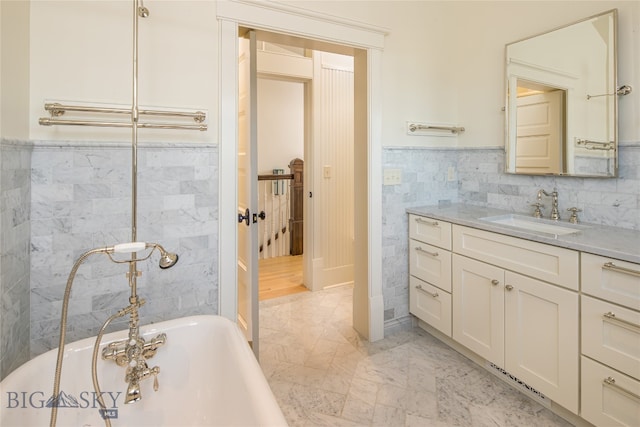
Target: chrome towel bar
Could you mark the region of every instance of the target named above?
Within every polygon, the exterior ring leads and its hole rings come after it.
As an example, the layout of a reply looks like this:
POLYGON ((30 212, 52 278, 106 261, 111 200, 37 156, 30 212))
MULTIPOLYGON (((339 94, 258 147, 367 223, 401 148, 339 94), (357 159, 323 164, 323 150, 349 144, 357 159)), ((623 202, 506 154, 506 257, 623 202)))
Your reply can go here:
POLYGON ((409 131, 413 132, 421 130, 443 130, 448 131, 454 134, 466 131, 464 127, 448 126, 437 126, 431 125, 413 124, 413 123, 409 125, 409 131))

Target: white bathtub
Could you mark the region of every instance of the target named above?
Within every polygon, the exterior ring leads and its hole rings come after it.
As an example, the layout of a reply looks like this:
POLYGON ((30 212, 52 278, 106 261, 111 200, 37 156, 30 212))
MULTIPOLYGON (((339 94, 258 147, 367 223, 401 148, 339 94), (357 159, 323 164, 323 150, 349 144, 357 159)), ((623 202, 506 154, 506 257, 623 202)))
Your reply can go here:
MULTIPOLYGON (((142 400, 131 404, 123 404, 127 385, 124 381, 125 368, 117 366, 113 361, 103 361, 99 355, 97 368, 100 385, 113 427, 126 426, 286 426, 287 424, 258 364, 238 327, 227 319, 217 316, 194 316, 155 324, 140 328, 147 341, 161 332, 167 333, 167 341, 148 362, 150 367, 160 366, 159 391, 153 391, 153 377, 141 382, 142 400)), ((0 426, 49 426, 50 408, 44 407, 52 392, 57 348, 35 358, 19 368, 1 382, 0 426)), ((91 378, 91 359, 95 338, 89 338, 66 345, 60 390, 66 394, 74 407, 58 407, 58 426, 105 426, 99 413, 91 378)), ((126 338, 126 330, 104 335, 103 346, 109 342, 126 338)))

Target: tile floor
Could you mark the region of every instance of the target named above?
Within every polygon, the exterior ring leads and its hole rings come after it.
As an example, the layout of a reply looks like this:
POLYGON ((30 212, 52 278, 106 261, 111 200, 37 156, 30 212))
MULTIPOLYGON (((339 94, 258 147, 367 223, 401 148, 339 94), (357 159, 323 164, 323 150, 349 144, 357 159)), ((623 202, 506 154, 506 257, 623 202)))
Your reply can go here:
POLYGON ((480 367, 420 329, 397 332, 378 342, 370 343, 360 338, 351 327, 351 309, 352 287, 346 286, 315 293, 308 292, 260 302, 260 359, 263 370, 290 426, 474 426, 567 426, 571 425, 536 402, 513 389, 480 367))

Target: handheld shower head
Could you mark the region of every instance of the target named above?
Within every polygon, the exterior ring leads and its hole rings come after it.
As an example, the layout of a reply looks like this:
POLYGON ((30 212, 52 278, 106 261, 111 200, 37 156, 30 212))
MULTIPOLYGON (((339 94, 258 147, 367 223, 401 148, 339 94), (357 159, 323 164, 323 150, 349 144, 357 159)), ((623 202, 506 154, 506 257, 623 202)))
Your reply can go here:
POLYGON ((177 254, 168 252, 161 247, 159 247, 160 253, 159 267, 162 269, 167 269, 173 266, 177 263, 178 259, 179 258, 177 254))
POLYGON ((178 255, 167 251, 159 244, 155 243, 135 242, 119 244, 104 249, 109 256, 113 253, 134 253, 145 249, 146 248, 152 248, 152 251, 145 256, 133 260, 123 261, 119 261, 112 258, 112 261, 118 263, 136 261, 143 261, 149 258, 156 248, 160 253, 159 267, 163 269, 169 268, 176 264, 178 260, 178 255))

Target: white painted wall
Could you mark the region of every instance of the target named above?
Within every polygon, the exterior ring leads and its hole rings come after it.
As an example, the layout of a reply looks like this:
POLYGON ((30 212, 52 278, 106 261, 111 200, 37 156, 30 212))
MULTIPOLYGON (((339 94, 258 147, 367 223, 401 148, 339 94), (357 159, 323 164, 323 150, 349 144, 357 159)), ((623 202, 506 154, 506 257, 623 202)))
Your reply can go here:
POLYGON ((299 158, 304 160, 304 84, 300 82, 258 78, 258 96, 258 174, 271 174, 274 168, 284 169, 285 174, 291 173, 288 166, 292 159, 299 158))
POLYGON ((29 65, 29 58, 27 54, 29 50, 29 32, 30 26, 29 17, 30 3, 21 1, 7 1, 0 3, 0 45, 0 136, 7 138, 28 139, 29 65))
MULTIPOLYGON (((31 1, 30 102, 30 137, 34 139, 93 140, 129 140, 130 130, 62 127, 53 128, 38 126, 38 118, 46 115, 42 104, 50 99, 81 103, 98 103, 132 105, 132 1, 31 1)), ((186 1, 148 1, 150 16, 139 21, 139 105, 147 107, 166 107, 182 109, 201 109, 208 113, 209 132, 141 130, 139 140, 200 141, 217 141, 217 26, 214 1, 186 1)))
MULTIPOLYGON (((3 28, 6 28, 2 25, 3 9, 3 3, 0 3, 0 141, 3 135, 2 130, 2 123, 3 121, 2 116, 3 104, 4 104, 2 95, 3 93, 2 74, 3 76, 2 67, 3 62, 2 58, 3 54, 2 41, 9 36, 3 32, 3 28)), ((0 163, 2 157, 0 153, 0 163)), ((1 327, 1 319, 0 321, 0 329, 1 327)), ((1 177, 0 179, 0 186, 1 184, 1 177)))
MULTIPOLYGON (((336 2, 302 0, 285 3, 387 28, 389 33, 385 40, 383 60, 383 144, 387 146, 417 145, 430 146, 502 146, 504 142, 504 117, 501 109, 504 105, 504 74, 503 61, 505 44, 558 27, 613 8, 619 8, 619 83, 640 87, 640 3, 635 1, 371 1, 336 2), (406 135, 405 124, 408 120, 428 122, 458 123, 468 129, 457 138, 438 138, 406 135)), ((640 96, 636 93, 620 99, 620 140, 624 141, 640 141, 640 96)))
MULTIPOLYGON (((640 98, 637 94, 640 87, 640 5, 631 1, 559 1, 555 2, 485 1, 379 1, 333 2, 303 0, 288 3, 305 9, 327 13, 389 29, 383 57, 384 99, 382 139, 385 145, 466 146, 501 146, 503 142, 504 69, 504 44, 613 8, 619 8, 619 81, 634 86, 636 93, 620 99, 620 140, 640 141, 640 98), (406 135, 405 124, 407 120, 457 123, 468 130, 456 139, 406 135)), ((44 114, 43 101, 53 99, 126 104, 130 102, 131 27, 129 1, 51 1, 30 2, 31 33, 30 74, 30 136, 35 139, 114 139, 113 129, 41 128, 36 120, 44 114)), ((167 1, 149 1, 150 17, 140 23, 140 103, 144 105, 207 109, 209 116, 210 132, 196 134, 144 132, 141 139, 193 139, 211 141, 217 140, 217 23, 215 19, 216 1, 167 1)))
POLYGON ((314 144, 320 145, 316 151, 320 158, 315 161, 315 166, 322 174, 314 184, 316 204, 319 200, 319 207, 314 226, 321 230, 316 235, 322 251, 314 253, 314 264, 322 269, 321 273, 313 279, 320 276, 323 287, 352 282, 354 263, 354 178, 354 83, 353 58, 341 55, 318 52, 314 55, 314 85, 318 85, 314 102, 314 144))

